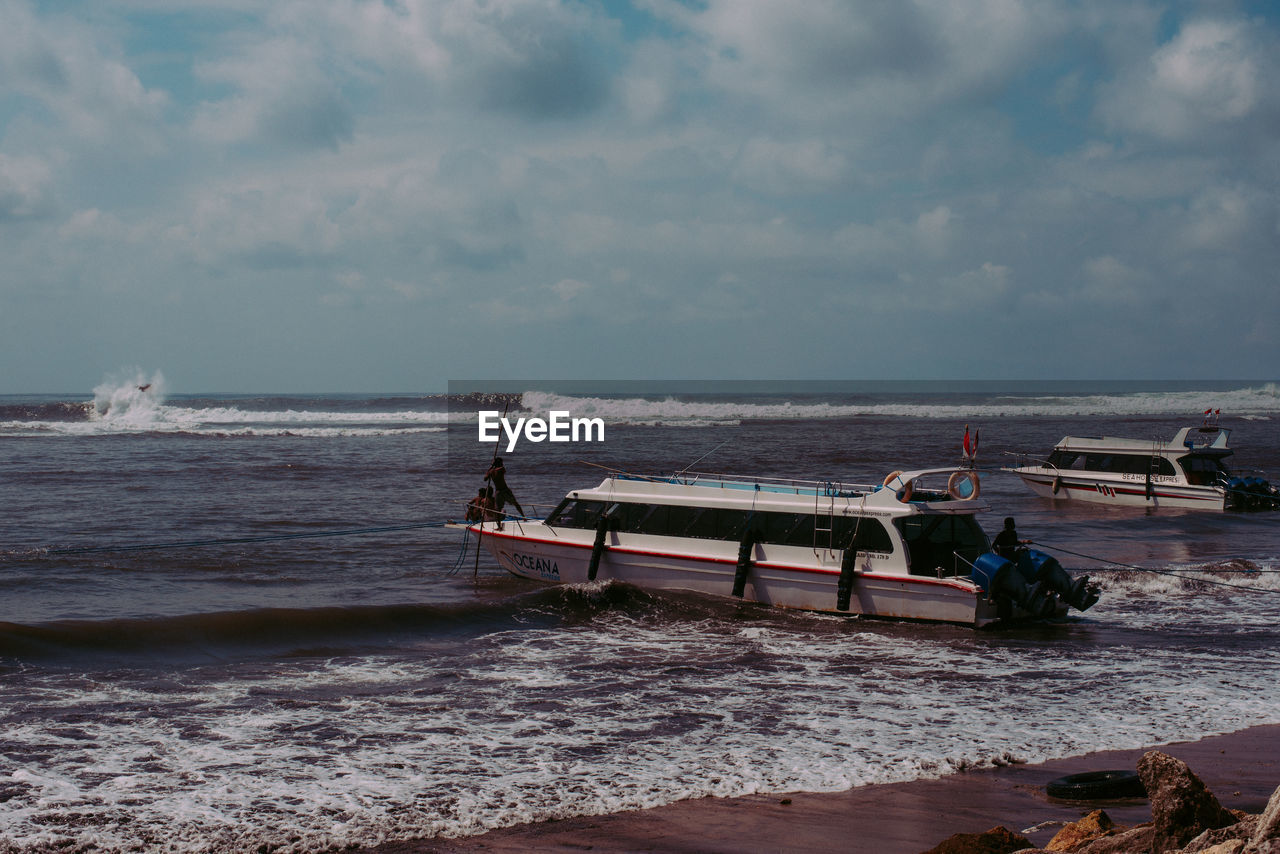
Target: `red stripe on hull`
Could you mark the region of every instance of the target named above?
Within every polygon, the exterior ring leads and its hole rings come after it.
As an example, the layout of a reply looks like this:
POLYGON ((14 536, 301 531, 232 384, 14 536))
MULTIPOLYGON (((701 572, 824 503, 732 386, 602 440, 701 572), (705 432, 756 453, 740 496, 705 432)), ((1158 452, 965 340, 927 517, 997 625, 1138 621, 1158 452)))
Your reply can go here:
MULTIPOLYGON (((609 546, 606 551, 614 553, 721 564, 729 566, 737 566, 734 559, 671 553, 617 546, 609 546)), ((940 579, 906 575, 860 572, 856 576, 861 578, 945 587, 972 592, 970 587, 940 579)), ((550 539, 485 530, 482 535, 502 539, 590 550, 594 547, 590 544, 550 539)), ((752 562, 754 567, 820 575, 839 576, 840 569, 800 566, 768 562, 752 562)), ((475 531, 474 525, 470 530, 475 531)))

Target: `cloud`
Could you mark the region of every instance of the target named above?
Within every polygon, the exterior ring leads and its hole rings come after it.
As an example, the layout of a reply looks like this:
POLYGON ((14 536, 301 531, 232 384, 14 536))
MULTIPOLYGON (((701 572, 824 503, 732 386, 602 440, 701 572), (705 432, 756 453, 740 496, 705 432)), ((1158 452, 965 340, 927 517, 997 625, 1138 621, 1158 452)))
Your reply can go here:
POLYGON ((28 99, 42 109, 26 113, 32 127, 57 130, 48 136, 32 131, 30 138, 34 146, 40 140, 62 146, 74 139, 114 145, 123 141, 152 153, 163 144, 160 125, 168 97, 164 92, 144 86, 135 72, 88 26, 71 17, 39 15, 31 4, 15 0, 0 5, 0 77, 4 92, 28 99))
POLYGON ((590 289, 590 285, 582 281, 571 279, 562 279, 549 288, 563 301, 568 301, 573 299, 584 292, 590 289))
POLYGON ((848 169, 847 158, 822 140, 806 140, 786 142, 757 137, 746 142, 734 167, 734 178, 743 185, 778 194, 792 194, 798 191, 826 191, 844 180, 848 169))
POLYGON ((0 152, 0 221, 38 218, 50 215, 53 209, 53 187, 51 169, 44 159, 33 157, 10 157, 0 152))
POLYGON ((950 224, 953 218, 952 212, 948 207, 943 205, 921 214, 916 221, 916 231, 922 246, 936 253, 944 252, 949 242, 950 236, 950 224))
POLYGON ((338 86, 327 78, 316 49, 291 38, 271 38, 246 46, 237 54, 198 64, 195 71, 205 82, 229 87, 233 94, 201 104, 191 120, 191 133, 197 140, 219 144, 261 143, 295 149, 334 148, 353 137, 355 120, 338 86))
MULTIPOLYGON (((0 249, 6 260, 4 316, 32 317, 0 343, 0 361, 33 348, 53 330, 70 345, 58 368, 98 357, 79 343, 103 335, 98 321, 150 317, 150 329, 174 330, 175 358, 230 371, 274 328, 281 388, 327 359, 307 342, 346 340, 400 387, 416 387, 468 348, 479 321, 499 316, 546 341, 576 342, 595 334, 625 370, 686 369, 696 351, 700 370, 809 372, 811 355, 753 351, 741 331, 766 320, 778 340, 875 340, 887 326, 936 336, 1001 320, 987 360, 963 367, 979 373, 1050 312, 1062 325, 1108 326, 1118 305, 1139 305, 1154 329, 1195 322, 1206 335, 1226 335, 1239 317, 1280 313, 1270 280, 1280 263, 1280 186, 1275 166, 1277 28, 1272 17, 1247 18, 1226 8, 1182 21, 1146 4, 912 0, 582 3, 575 0, 282 0, 268 5, 226 0, 174 9, 155 0, 125 0, 70 19, 53 5, 0 3, 0 249), (699 332, 653 355, 653 333, 674 323, 700 324, 699 332)), ((1019 342, 1030 373, 1168 369, 1172 336, 1138 333, 1131 359, 1080 363, 1056 343, 1019 342)), ((1226 372, 1239 363, 1280 366, 1275 344, 1257 337, 1206 359, 1226 372)), ((517 356, 535 373, 538 356, 500 339, 489 349, 497 370, 517 356)), ((867 375, 899 366, 867 352, 867 375)), ((547 354, 552 372, 572 353, 547 354)))
POLYGON ((1108 255, 1087 259, 1083 265, 1081 287, 1077 290, 1078 295, 1090 304, 1119 305, 1140 303, 1149 289, 1150 279, 1145 273, 1112 256, 1108 255))
POLYGON ((510 39, 505 46, 509 49, 489 57, 473 70, 471 83, 479 90, 481 103, 489 108, 530 120, 574 118, 594 111, 604 103, 610 92, 609 75, 604 63, 568 34, 551 32, 544 37, 532 36, 510 39))
POLYGON ((762 0, 748 4, 730 0, 710 0, 691 9, 680 4, 656 4, 656 12, 705 42, 706 83, 745 101, 768 105, 772 114, 844 120, 856 115, 903 116, 942 104, 984 96, 1004 85, 1039 47, 1063 31, 1060 12, 1044 4, 1032 12, 1014 0, 972 0, 960 3, 820 0, 804 4, 802 13, 789 0, 762 0))
POLYGON ((1275 100, 1263 81, 1273 79, 1280 66, 1274 58, 1279 47, 1272 33, 1257 34, 1248 21, 1205 19, 1187 22, 1171 41, 1155 50, 1145 62, 1133 64, 1106 92, 1099 112, 1112 127, 1171 140, 1185 140, 1202 136, 1247 119, 1265 109, 1274 114, 1275 100))
MULTIPOLYGON (((1264 200, 1251 198, 1251 194, 1241 188, 1213 187, 1195 198, 1188 213, 1187 222, 1183 234, 1188 246, 1201 250, 1220 251, 1230 251, 1238 246, 1240 239, 1255 227, 1265 222, 1265 209, 1258 206, 1255 202, 1268 203, 1264 200)), ((1275 215, 1275 200, 1271 199, 1269 204, 1271 215, 1275 215)))

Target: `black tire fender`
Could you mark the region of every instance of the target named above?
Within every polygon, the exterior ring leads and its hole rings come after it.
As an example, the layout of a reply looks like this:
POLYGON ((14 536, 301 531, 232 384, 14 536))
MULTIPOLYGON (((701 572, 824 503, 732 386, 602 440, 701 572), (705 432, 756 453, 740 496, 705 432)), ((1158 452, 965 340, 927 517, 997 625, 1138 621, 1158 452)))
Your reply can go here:
POLYGON ((1051 797, 1067 800, 1096 800, 1141 797, 1147 797, 1144 785, 1137 773, 1127 770, 1107 770, 1068 775, 1049 782, 1046 787, 1047 794, 1051 797))

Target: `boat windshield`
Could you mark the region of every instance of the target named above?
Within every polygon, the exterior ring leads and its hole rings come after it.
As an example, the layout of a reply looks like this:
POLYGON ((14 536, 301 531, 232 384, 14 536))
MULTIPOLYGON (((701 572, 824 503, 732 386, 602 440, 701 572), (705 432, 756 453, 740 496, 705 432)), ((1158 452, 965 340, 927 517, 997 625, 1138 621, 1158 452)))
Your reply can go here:
POLYGON ((911 516, 895 520, 907 549, 910 574, 937 577, 968 576, 977 557, 991 550, 989 540, 972 515, 956 515, 948 514, 911 516))
POLYGON ((1214 455, 1191 454, 1180 458, 1178 462, 1186 474, 1188 482, 1193 485, 1213 485, 1230 477, 1230 471, 1225 465, 1221 456, 1214 455))

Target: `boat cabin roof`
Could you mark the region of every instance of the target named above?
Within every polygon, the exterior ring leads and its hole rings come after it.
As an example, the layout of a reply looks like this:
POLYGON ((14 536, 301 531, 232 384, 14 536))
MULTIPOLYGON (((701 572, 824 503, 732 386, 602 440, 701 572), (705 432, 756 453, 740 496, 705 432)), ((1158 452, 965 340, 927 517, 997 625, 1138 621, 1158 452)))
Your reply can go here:
POLYGON ((1065 437, 1055 446, 1055 450, 1079 452, 1103 452, 1177 456, 1193 453, 1217 456, 1225 456, 1233 453, 1227 444, 1230 430, 1206 424, 1199 427, 1187 427, 1180 429, 1171 442, 1112 437, 1065 437))
POLYGON ((911 515, 925 513, 975 513, 989 509, 979 500, 954 498, 947 490, 948 478, 959 469, 947 468, 896 473, 885 485, 743 477, 682 472, 675 475, 654 477, 619 474, 607 477, 597 487, 571 491, 567 497, 595 500, 675 504, 691 506, 830 513, 841 515, 911 515), (911 494, 906 502, 898 499, 907 484, 911 484, 911 494))

